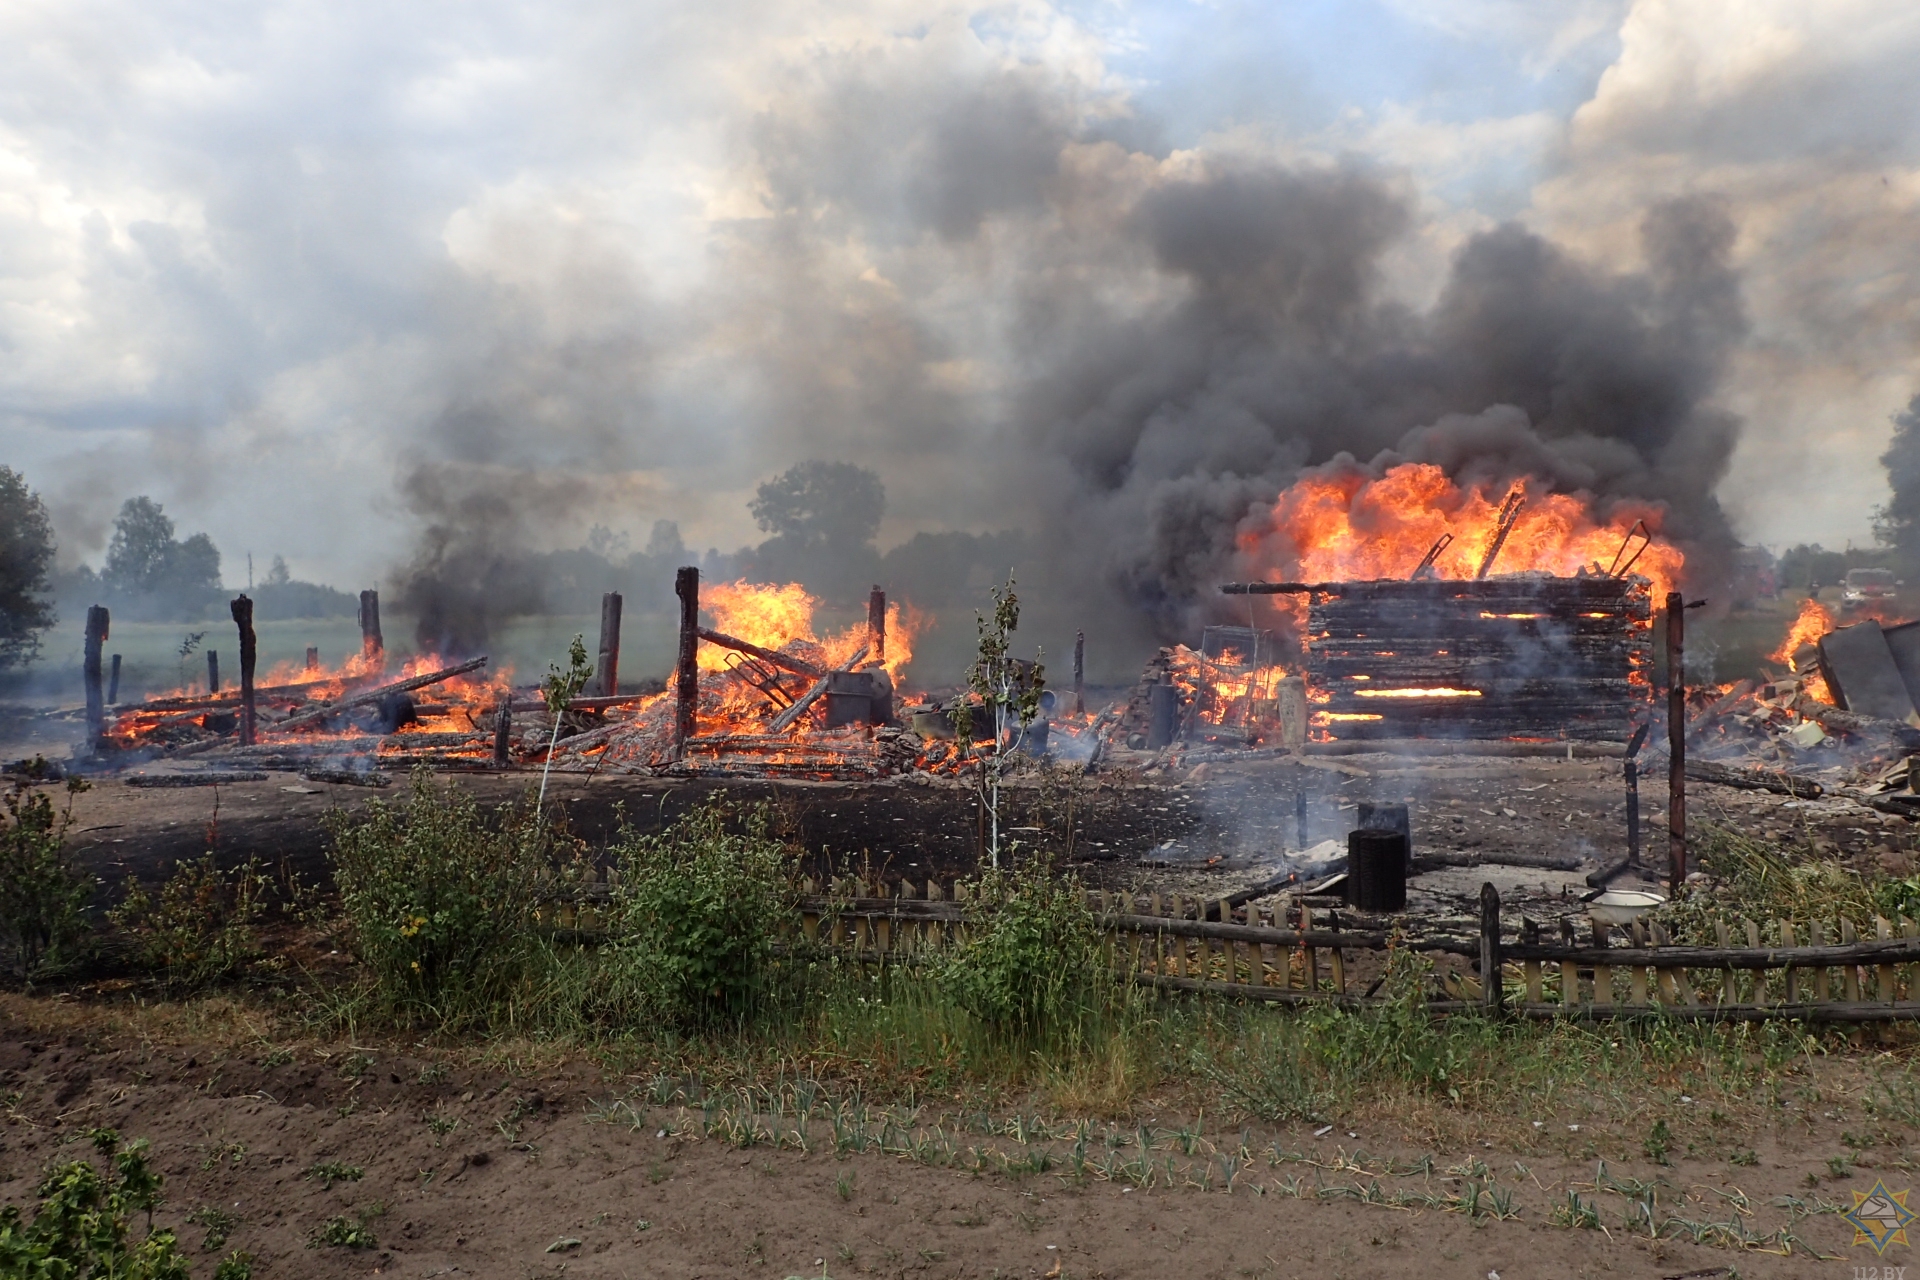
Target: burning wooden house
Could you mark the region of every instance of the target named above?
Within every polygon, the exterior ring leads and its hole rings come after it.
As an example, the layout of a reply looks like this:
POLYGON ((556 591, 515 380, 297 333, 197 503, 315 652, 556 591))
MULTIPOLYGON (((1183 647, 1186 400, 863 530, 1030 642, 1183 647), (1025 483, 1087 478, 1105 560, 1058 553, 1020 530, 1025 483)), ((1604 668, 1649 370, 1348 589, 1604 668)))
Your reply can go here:
POLYGON ((1321 736, 1345 739, 1420 738, 1625 738, 1651 698, 1651 581, 1640 576, 1557 576, 1527 573, 1466 580, 1392 580, 1314 584, 1251 583, 1226 586, 1230 594, 1302 595, 1307 602, 1302 664, 1313 727, 1321 736))

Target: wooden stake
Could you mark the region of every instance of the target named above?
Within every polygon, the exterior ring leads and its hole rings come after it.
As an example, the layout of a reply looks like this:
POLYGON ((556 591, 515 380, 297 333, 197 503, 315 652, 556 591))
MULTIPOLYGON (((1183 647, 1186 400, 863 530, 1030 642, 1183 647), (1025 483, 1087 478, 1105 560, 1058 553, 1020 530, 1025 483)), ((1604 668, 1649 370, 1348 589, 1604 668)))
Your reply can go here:
POLYGON ((316 671, 320 668, 318 647, 310 646, 306 648, 305 659, 305 670, 309 672, 316 671))
POLYGON ((1503 1004, 1500 951, 1499 894, 1491 882, 1485 882, 1480 893, 1481 914, 1480 929, 1480 972, 1483 1006, 1490 1012, 1499 1012, 1503 1004))
POLYGON ((363 640, 363 656, 370 661, 383 657, 384 646, 380 623, 378 593, 370 589, 360 592, 359 618, 363 640))
POLYGON ((1669 749, 1669 827, 1670 847, 1669 896, 1677 896, 1684 885, 1686 874, 1686 790, 1685 779, 1686 733, 1684 658, 1684 601, 1680 592, 1668 592, 1666 604, 1667 634, 1669 749))
POLYGON ((506 768, 510 763, 511 725, 511 693, 507 692, 502 694, 497 710, 493 748, 493 762, 496 767, 506 768))
POLYGON ((122 655, 116 653, 111 655, 109 682, 105 700, 107 705, 117 705, 122 661, 122 655))
POLYGON ((1083 631, 1076 631, 1072 671, 1073 679, 1074 715, 1085 715, 1084 686, 1084 660, 1085 638, 1083 631))
POLYGON ((869 648, 875 661, 884 664, 886 657, 886 592, 876 583, 870 591, 868 614, 869 648))
POLYGON ((102 688, 102 647, 109 634, 109 610, 102 606, 93 606, 88 609, 83 652, 83 675, 85 690, 89 754, 97 748, 104 732, 104 700, 102 688))
POLYGON ((683 756, 686 742, 695 735, 698 694, 697 654, 699 639, 699 569, 693 565, 678 568, 675 587, 681 606, 676 688, 676 713, 674 741, 676 759, 683 756))
POLYGON ((240 690, 239 741, 241 746, 255 745, 256 716, 255 677, 257 653, 257 639, 253 624, 253 601, 242 593, 230 602, 230 612, 237 626, 240 658, 240 690))
POLYGON ((206 652, 207 664, 208 694, 218 694, 220 690, 220 677, 217 651, 210 649, 206 652))
POLYGON ((595 679, 599 696, 615 696, 617 692, 617 672, 619 657, 623 597, 618 593, 611 592, 603 594, 595 679))

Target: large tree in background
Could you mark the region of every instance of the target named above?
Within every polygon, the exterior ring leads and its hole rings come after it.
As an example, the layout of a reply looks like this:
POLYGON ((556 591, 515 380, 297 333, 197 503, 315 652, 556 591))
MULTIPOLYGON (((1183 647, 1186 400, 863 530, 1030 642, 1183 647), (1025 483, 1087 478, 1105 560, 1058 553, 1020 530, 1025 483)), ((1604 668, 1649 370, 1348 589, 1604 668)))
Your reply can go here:
POLYGON ((752 574, 765 581, 797 580, 830 599, 847 601, 865 592, 880 564, 875 541, 885 509, 885 491, 879 475, 856 464, 806 461, 761 484, 749 506, 757 525, 771 536, 744 557, 752 574))
POLYGON ((870 544, 876 536, 885 508, 885 490, 878 474, 853 464, 809 460, 761 484, 749 507, 761 530, 796 548, 845 550, 870 544))
POLYGON ((1910 574, 1920 570, 1920 395, 1914 395, 1904 412, 1893 416, 1895 431, 1888 448, 1879 459, 1887 471, 1892 496, 1887 504, 1875 513, 1875 532, 1882 544, 1894 548, 1902 565, 1910 574))
POLYGON ((55 548, 51 524, 44 503, 11 468, 0 464, 0 670, 27 664, 39 653, 42 633, 54 625, 56 616, 48 595, 55 548))
POLYGON ((100 579, 109 589, 123 596, 135 599, 162 598, 169 607, 188 616, 208 603, 204 598, 220 589, 220 554, 206 533, 197 533, 183 541, 174 539, 175 525, 160 505, 145 495, 126 500, 117 517, 100 579))

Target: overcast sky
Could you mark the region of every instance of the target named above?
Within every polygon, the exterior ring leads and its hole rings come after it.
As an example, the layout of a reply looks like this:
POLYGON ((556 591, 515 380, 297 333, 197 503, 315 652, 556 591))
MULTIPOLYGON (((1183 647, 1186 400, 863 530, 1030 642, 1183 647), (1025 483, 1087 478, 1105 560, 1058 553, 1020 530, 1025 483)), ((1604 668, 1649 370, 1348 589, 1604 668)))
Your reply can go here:
POLYGON ((745 502, 758 480, 807 456, 865 462, 888 481, 888 543, 916 530, 1014 525, 1032 496, 1002 482, 1030 424, 1035 297, 1050 280, 1119 314, 1161 307, 1181 282, 1126 257, 1122 226, 1153 191, 1223 165, 1353 166, 1411 208, 1378 258, 1383 289, 1419 314, 1441 294, 1455 253, 1473 234, 1514 219, 1601 274, 1640 272, 1647 212, 1673 196, 1703 197, 1728 216, 1746 324, 1712 399, 1745 425, 1718 493, 1741 536, 1770 543, 1867 540, 1890 417, 1920 388, 1920 7, 1909 0, 1324 0, 1320 2, 915 4, 902 0, 376 4, 16 0, 0 11, 0 460, 23 471, 54 508, 64 559, 97 560, 120 499, 144 491, 224 550, 228 583, 281 552, 300 576, 364 586, 392 570, 446 483, 524 494, 527 537, 546 546, 577 545, 596 522, 644 540, 655 518, 677 519, 693 545, 733 547, 754 537, 745 502))

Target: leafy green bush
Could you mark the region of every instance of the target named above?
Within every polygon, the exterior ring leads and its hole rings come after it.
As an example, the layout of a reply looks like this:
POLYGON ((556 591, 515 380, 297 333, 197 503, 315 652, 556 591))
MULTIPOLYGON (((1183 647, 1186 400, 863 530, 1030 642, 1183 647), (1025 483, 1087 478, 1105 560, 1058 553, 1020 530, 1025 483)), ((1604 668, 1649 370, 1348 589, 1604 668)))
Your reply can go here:
POLYGON ((617 1016, 648 1015, 679 1025, 703 1024, 746 1014, 768 986, 773 941, 792 915, 792 897, 787 848, 769 835, 766 810, 753 809, 735 829, 729 830, 730 807, 716 797, 700 804, 658 835, 643 835, 624 828, 613 849, 622 877, 612 906, 608 1010, 617 1016))
POLYGON ((1053 1035, 1110 1006, 1117 991, 1101 932, 1076 879, 1056 874, 1037 857, 1015 870, 988 870, 974 883, 968 935, 948 953, 937 971, 941 988, 968 1013, 1000 1031, 1024 1038, 1053 1035))
MULTIPOLYGON (((82 1277, 112 1277, 116 1280, 190 1280, 189 1264, 178 1254, 175 1233, 152 1227, 152 1213, 159 1202, 163 1178, 149 1165, 145 1140, 122 1146, 115 1130, 97 1129, 90 1135, 105 1171, 86 1161, 69 1162, 49 1172, 38 1188, 39 1203, 31 1223, 24 1222, 17 1206, 0 1208, 0 1275, 28 1280, 77 1280, 82 1277), (146 1216, 144 1235, 132 1240, 129 1219, 138 1212, 146 1216)), ((237 1253, 218 1265, 214 1280, 249 1280, 251 1258, 237 1253)))
POLYGON ((255 858, 222 872, 210 851, 199 859, 179 861, 172 875, 151 895, 130 876, 124 901, 109 913, 110 919, 133 937, 140 962, 160 972, 169 984, 192 988, 207 986, 243 972, 263 955, 256 925, 265 911, 264 898, 269 879, 255 858))
POLYGON ((454 788, 436 788, 431 771, 423 767, 414 772, 405 802, 373 801, 363 819, 329 815, 330 857, 355 952, 371 973, 376 996, 389 1012, 409 1022, 423 1017, 445 1023, 484 1017, 521 979, 530 947, 540 875, 547 866, 548 839, 532 810, 505 809, 490 819, 472 798, 454 788))
POLYGON ((51 974, 75 958, 87 935, 86 907, 97 882, 79 867, 66 847, 65 837, 72 823, 72 799, 90 785, 79 778, 67 780, 68 803, 58 815, 46 793, 18 784, 4 797, 5 818, 0 820, 0 935, 20 976, 28 983, 51 974))

